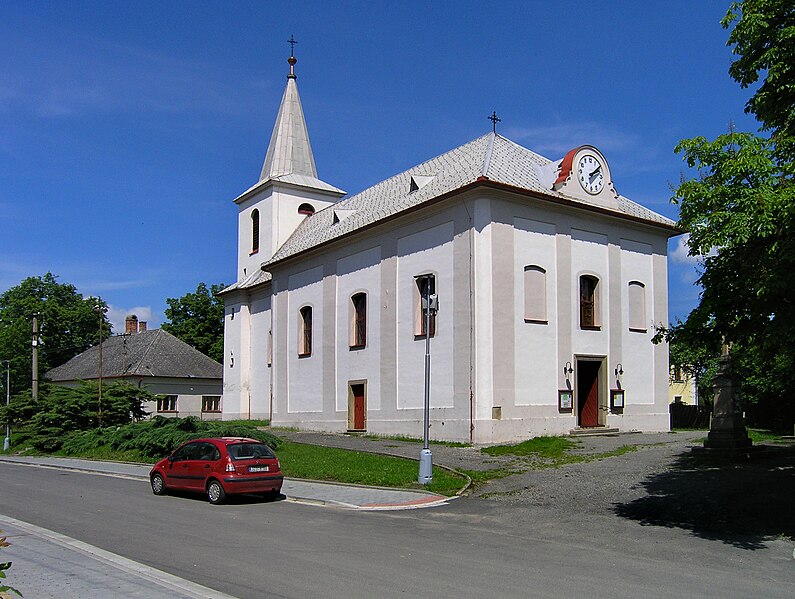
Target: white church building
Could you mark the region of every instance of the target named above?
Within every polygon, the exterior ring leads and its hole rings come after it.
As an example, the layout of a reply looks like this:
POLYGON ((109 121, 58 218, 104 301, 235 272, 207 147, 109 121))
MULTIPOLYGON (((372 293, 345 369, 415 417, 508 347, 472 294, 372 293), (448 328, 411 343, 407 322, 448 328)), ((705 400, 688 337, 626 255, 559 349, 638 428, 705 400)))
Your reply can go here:
POLYGON ((318 178, 294 73, 294 57, 259 181, 235 199, 238 209, 238 281, 225 290, 225 344, 222 409, 224 418, 269 418, 275 426, 338 432, 352 431, 423 437, 425 328, 420 300, 428 285, 438 298, 438 311, 431 320, 430 439, 492 444, 588 428, 654 431, 668 430, 668 348, 651 342, 654 322, 667 323, 667 239, 678 234, 674 222, 618 194, 607 158, 594 146, 583 145, 552 161, 492 131, 352 196, 318 178))

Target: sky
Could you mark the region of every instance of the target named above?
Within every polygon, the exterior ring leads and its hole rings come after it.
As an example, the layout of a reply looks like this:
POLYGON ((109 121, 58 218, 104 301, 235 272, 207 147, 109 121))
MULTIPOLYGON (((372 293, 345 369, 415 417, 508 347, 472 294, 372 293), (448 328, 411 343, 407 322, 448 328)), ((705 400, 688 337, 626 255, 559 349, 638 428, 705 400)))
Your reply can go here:
MULTIPOLYGON (((295 35, 296 74, 319 177, 351 194, 488 132, 492 110, 499 116, 498 133, 551 159, 561 158, 569 149, 585 144, 597 146, 609 161, 616 191, 672 219, 678 218, 671 191, 688 171, 673 150, 679 140, 700 135, 714 139, 733 122, 739 130, 757 131, 758 126, 743 110, 749 94, 727 76, 732 57, 720 20, 730 2, 711 0, 626 1, 376 2, 175 2, 49 2, 4 0, 0 5, 0 293, 28 278, 51 272, 86 296, 99 296, 108 303, 115 332, 123 332, 124 315, 133 313, 155 329, 165 320, 166 300, 194 292, 199 282, 232 284, 236 273, 237 207, 231 200, 257 182, 286 80, 290 36, 295 35)), ((678 237, 669 244, 669 319, 685 318, 698 301, 697 266, 678 237)))

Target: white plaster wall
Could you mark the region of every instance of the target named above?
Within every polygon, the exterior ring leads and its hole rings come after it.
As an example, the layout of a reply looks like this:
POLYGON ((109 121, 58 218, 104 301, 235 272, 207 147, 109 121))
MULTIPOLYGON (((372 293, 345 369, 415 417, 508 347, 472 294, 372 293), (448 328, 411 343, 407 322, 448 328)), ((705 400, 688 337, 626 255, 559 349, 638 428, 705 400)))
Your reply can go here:
POLYGON ((607 355, 610 329, 608 308, 611 302, 609 280, 607 235, 599 232, 571 228, 571 280, 570 287, 574 300, 571 304, 570 316, 572 324, 572 350, 575 355, 607 355), (579 277, 586 274, 596 276, 599 280, 598 289, 597 312, 598 316, 597 321, 601 325, 601 330, 584 330, 580 328, 579 277))
POLYGON ((272 215, 271 186, 266 186, 264 190, 242 202, 238 206, 238 259, 237 280, 240 281, 253 274, 259 269, 261 264, 272 256, 271 246, 273 242, 272 225, 273 213, 272 215), (260 213, 260 237, 259 252, 251 254, 252 242, 252 235, 251 216, 254 209, 258 209, 260 213))
POLYGON ((251 297, 251 309, 250 324, 251 328, 250 343, 250 350, 251 354, 249 363, 250 397, 250 412, 251 418, 268 418, 270 413, 271 369, 267 364, 268 350, 268 335, 271 325, 271 294, 270 285, 262 289, 252 292, 251 297))
MULTIPOLYGON (((242 406, 248 402, 248 374, 244 369, 244 365, 248 360, 244 360, 244 341, 248 339, 247 320, 248 312, 247 305, 244 305, 242 295, 226 296, 225 303, 223 371, 223 391, 222 408, 225 419, 231 419, 240 418, 244 412, 242 406)), ((249 353, 246 342, 245 353, 249 353)))
POLYGON ((306 189, 274 183, 273 207, 272 211, 273 223, 270 228, 275 234, 269 239, 268 260, 308 216, 299 213, 298 209, 301 204, 308 203, 312 205, 317 212, 333 204, 339 196, 326 194, 306 189))
POLYGON ((475 405, 474 412, 476 421, 490 420, 493 416, 491 411, 494 404, 494 371, 493 302, 494 282, 492 276, 493 257, 492 246, 492 200, 488 198, 478 198, 472 204, 474 235, 473 247, 474 261, 473 287, 474 291, 474 327, 475 331, 474 352, 474 385, 475 405))
POLYGON ((439 300, 439 309, 437 316, 436 334, 431 340, 431 374, 430 401, 432 408, 452 407, 454 403, 453 390, 453 306, 456 299, 453 292, 453 245, 454 223, 448 222, 411 235, 400 237, 397 243, 397 278, 398 284, 397 319, 395 331, 397 342, 397 409, 421 409, 424 404, 424 379, 425 339, 414 337, 414 302, 415 276, 432 272, 436 277, 436 290, 439 300))
POLYGON ((515 319, 516 327, 514 353, 515 379, 515 405, 520 406, 540 405, 557 406, 557 272, 556 227, 551 223, 521 218, 514 218, 514 263, 513 270, 515 274, 514 295, 515 319), (528 265, 538 265, 546 270, 546 302, 547 324, 525 323, 523 317, 525 300, 524 279, 524 267, 528 265))
POLYGON ((336 320, 335 324, 336 354, 336 384, 335 403, 337 412, 348 412, 348 389, 349 381, 367 380, 366 405, 368 414, 381 410, 381 347, 380 338, 381 316, 380 304, 381 288, 381 250, 379 246, 338 259, 336 269, 336 320), (351 296, 363 291, 367 296, 366 346, 362 349, 350 349, 349 338, 351 311, 351 296))
POLYGON ((654 283, 652 273, 652 245, 625 239, 621 239, 621 307, 622 321, 621 325, 622 347, 622 354, 615 359, 622 364, 624 373, 620 378, 622 386, 626 392, 626 403, 635 405, 654 404, 654 385, 649 383, 653 376, 654 346, 651 341, 654 332, 651 323, 654 306, 654 283), (645 286, 647 332, 643 333, 629 330, 629 316, 628 285, 629 281, 641 281, 645 286))
POLYGON ((325 316, 323 309, 323 267, 317 267, 289 276, 287 310, 284 321, 287 328, 287 408, 289 413, 308 412, 323 412, 323 348, 326 341, 322 335, 325 316), (312 323, 313 335, 311 356, 298 358, 299 310, 307 305, 312 307, 312 323))

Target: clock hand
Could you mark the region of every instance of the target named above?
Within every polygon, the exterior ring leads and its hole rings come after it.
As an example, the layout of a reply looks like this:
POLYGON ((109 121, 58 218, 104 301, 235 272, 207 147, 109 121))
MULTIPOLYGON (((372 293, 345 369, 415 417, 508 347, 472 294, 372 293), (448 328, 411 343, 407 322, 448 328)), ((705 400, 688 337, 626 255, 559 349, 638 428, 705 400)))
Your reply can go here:
POLYGON ((601 166, 599 166, 593 171, 589 174, 589 183, 592 183, 595 178, 600 174, 601 166))

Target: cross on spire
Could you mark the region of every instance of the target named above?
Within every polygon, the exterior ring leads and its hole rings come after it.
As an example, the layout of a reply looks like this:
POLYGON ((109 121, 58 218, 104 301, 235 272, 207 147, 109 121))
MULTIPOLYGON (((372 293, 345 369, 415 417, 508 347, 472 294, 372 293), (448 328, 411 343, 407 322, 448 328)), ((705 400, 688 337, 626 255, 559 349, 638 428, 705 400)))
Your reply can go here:
POLYGON ((496 115, 496 111, 493 111, 493 113, 491 116, 487 117, 487 119, 492 121, 493 125, 493 132, 496 133, 496 126, 498 122, 501 122, 501 119, 496 115))
POLYGON ((294 46, 298 43, 295 39, 294 41, 294 36, 295 35, 291 34, 291 38, 287 41, 291 46, 291 57, 294 57, 294 46))

